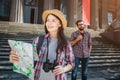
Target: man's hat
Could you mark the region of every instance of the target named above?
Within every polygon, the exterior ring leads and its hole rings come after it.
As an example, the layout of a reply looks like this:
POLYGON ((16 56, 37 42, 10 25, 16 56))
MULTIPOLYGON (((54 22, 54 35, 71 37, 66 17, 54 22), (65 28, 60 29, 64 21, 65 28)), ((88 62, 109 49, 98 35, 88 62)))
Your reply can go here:
POLYGON ((45 10, 42 15, 42 18, 45 23, 45 21, 46 19, 49 14, 53 14, 57 16, 61 21, 63 25, 64 30, 67 26, 67 21, 63 13, 60 11, 56 9, 51 9, 53 10, 45 10))

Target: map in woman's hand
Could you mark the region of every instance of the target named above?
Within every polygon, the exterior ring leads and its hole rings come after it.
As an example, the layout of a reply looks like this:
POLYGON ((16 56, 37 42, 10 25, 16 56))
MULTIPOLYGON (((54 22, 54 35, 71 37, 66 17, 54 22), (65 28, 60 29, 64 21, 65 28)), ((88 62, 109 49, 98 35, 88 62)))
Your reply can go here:
POLYGON ((34 65, 33 60, 34 62, 33 57, 33 45, 32 44, 21 41, 9 40, 8 41, 8 42, 12 50, 14 50, 19 57, 19 61, 14 63, 13 67, 13 71, 26 75, 28 77, 33 80, 34 76, 34 65))

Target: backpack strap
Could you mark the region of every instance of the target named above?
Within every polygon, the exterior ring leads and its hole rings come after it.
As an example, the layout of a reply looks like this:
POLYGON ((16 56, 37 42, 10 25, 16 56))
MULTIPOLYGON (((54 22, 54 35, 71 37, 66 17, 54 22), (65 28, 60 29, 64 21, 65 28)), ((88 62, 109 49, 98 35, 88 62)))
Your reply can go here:
MULTIPOLYGON (((39 54, 39 52, 43 43, 43 42, 45 35, 40 35, 38 39, 38 42, 36 47, 37 51, 38 56, 39 54)), ((34 68, 35 68, 37 61, 34 61, 34 68)))
POLYGON ((45 35, 40 35, 38 41, 38 43, 36 47, 37 51, 37 54, 39 54, 39 52, 43 43, 43 42, 45 35))

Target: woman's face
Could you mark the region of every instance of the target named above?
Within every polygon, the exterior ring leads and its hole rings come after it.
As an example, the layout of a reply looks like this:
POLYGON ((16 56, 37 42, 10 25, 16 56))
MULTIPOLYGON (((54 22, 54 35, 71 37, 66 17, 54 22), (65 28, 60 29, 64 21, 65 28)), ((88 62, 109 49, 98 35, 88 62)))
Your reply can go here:
POLYGON ((58 31, 58 28, 61 27, 60 21, 53 15, 49 14, 51 15, 48 15, 46 22, 46 27, 49 32, 54 32, 58 31))

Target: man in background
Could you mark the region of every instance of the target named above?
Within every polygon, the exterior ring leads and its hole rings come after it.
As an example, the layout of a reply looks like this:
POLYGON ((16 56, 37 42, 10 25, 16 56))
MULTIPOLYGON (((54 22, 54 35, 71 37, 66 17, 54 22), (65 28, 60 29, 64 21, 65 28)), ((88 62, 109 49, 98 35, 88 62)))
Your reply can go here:
POLYGON ((92 48, 92 40, 90 34, 86 31, 84 30, 85 26, 83 21, 82 20, 78 20, 77 22, 76 20, 76 23, 78 30, 72 33, 71 35, 70 42, 73 48, 73 52, 75 56, 75 66, 72 72, 71 79, 72 80, 76 80, 78 68, 80 63, 81 63, 82 75, 81 76, 82 80, 87 80, 88 66, 89 59, 92 48))

